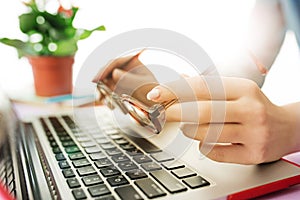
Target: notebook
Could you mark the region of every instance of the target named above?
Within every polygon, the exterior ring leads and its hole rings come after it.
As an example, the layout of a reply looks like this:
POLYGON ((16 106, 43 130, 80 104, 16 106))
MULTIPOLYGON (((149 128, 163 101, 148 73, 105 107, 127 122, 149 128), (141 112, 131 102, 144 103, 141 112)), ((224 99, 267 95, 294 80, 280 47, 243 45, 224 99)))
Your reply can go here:
POLYGON ((10 102, 2 92, 0 98, 1 123, 0 178, 1 182, 0 197, 4 199, 93 199, 130 199, 215 199, 219 198, 238 199, 252 198, 300 183, 300 167, 283 159, 273 163, 249 166, 214 162, 201 155, 198 150, 198 143, 187 138, 180 134, 177 123, 168 123, 160 134, 145 138, 139 130, 132 127, 129 122, 121 126, 117 125, 108 108, 101 106, 94 108, 83 108, 61 113, 54 113, 50 116, 40 116, 20 121, 14 112, 10 102), (176 141, 187 144, 188 148, 176 147, 176 141))

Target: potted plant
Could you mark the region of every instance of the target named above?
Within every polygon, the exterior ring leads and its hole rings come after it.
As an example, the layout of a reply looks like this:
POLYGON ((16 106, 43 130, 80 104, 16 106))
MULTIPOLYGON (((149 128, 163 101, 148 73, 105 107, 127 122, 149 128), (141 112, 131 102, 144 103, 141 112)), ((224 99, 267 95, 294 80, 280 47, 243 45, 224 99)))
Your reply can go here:
POLYGON ((19 25, 20 29, 27 37, 26 42, 18 39, 0 38, 1 43, 17 48, 19 58, 26 57, 32 66, 34 78, 35 91, 38 96, 52 96, 72 93, 72 67, 74 60, 74 56, 78 49, 77 42, 87 38, 95 31, 103 31, 106 29, 103 25, 90 30, 75 28, 73 25, 73 21, 79 8, 72 6, 68 9, 64 8, 58 0, 58 9, 54 12, 50 12, 45 9, 47 4, 51 1, 45 1, 31 0, 24 4, 27 8, 27 12, 19 16, 19 25))

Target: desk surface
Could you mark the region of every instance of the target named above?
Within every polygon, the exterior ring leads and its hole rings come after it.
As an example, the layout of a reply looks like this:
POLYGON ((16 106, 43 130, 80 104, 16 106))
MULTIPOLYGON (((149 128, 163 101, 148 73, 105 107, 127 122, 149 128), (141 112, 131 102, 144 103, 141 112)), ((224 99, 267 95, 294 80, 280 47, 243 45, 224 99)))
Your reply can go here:
MULTIPOLYGON (((21 119, 35 115, 45 115, 53 113, 56 109, 61 111, 65 109, 65 110, 69 110, 72 108, 68 107, 62 107, 57 105, 41 106, 26 104, 18 103, 14 103, 14 106, 16 110, 18 115, 21 119)), ((262 200, 265 199, 275 199, 273 200, 280 199, 296 199, 300 197, 300 184, 288 188, 257 198, 262 200)), ((287 156, 285 158, 290 161, 300 165, 300 151, 299 153, 295 153, 287 156)))

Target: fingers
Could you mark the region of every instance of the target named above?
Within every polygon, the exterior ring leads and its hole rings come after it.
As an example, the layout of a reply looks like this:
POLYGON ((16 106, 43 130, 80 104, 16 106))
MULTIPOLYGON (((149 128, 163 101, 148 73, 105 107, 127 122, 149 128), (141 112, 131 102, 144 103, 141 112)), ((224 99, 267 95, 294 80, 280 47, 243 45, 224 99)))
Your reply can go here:
POLYGON ((214 123, 241 123, 243 119, 243 116, 241 116, 241 107, 238 101, 199 101, 195 102, 190 102, 178 103, 168 108, 166 111, 167 120, 170 121, 185 122, 201 124, 214 123))
POLYGON ((216 144, 212 145, 206 144, 208 145, 201 145, 201 143, 199 148, 201 152, 201 153, 209 158, 218 162, 236 163, 243 164, 256 164, 250 156, 249 158, 249 153, 244 145, 240 144, 216 144))
POLYGON ((241 124, 204 124, 200 125, 194 124, 182 124, 180 128, 184 135, 192 139, 198 140, 204 143, 213 143, 211 144, 220 143, 242 143, 242 142, 244 138, 241 124))
POLYGON ((92 81, 95 82, 102 81, 107 78, 108 78, 112 71, 116 68, 118 68, 122 66, 122 65, 130 60, 132 56, 128 57, 122 57, 114 60, 108 63, 106 66, 102 67, 92 81))
MULTIPOLYGON (((116 68, 116 70, 115 68, 112 72, 112 78, 115 83, 116 83, 121 79, 122 75, 123 77, 126 73, 127 72, 121 69, 116 68)), ((129 73, 128 75, 130 76, 129 73)))
POLYGON ((113 70, 112 75, 112 79, 114 83, 114 87, 113 91, 119 95, 126 94, 130 95, 144 104, 148 106, 152 106, 156 103, 147 99, 146 98, 146 94, 154 87, 158 85, 158 84, 155 79, 152 75, 153 74, 148 74, 142 77, 139 73, 145 72, 144 67, 136 67, 130 71, 126 71, 118 68, 113 70))
POLYGON ((156 87, 146 95, 148 99, 157 102, 162 102, 167 101, 173 99, 178 99, 183 102, 187 101, 204 100, 234 100, 239 98, 254 88, 257 88, 257 86, 254 82, 247 79, 228 77, 206 76, 197 76, 193 77, 182 79, 162 85, 156 87))
POLYGON ((232 143, 230 144, 201 144, 200 142, 199 149, 201 153, 209 158, 218 162, 234 163, 248 165, 259 164, 265 162, 270 162, 276 160, 278 160, 278 158, 267 160, 261 160, 261 155, 256 154, 259 153, 254 151, 253 152, 253 148, 247 148, 247 146, 243 144, 232 143))
POLYGON ((138 56, 141 54, 139 53, 133 56, 121 57, 110 62, 104 67, 99 71, 92 81, 96 83, 96 82, 103 81, 103 80, 111 77, 114 70, 114 69, 118 68, 126 70, 128 70, 136 66, 139 66, 144 65, 139 61, 138 56))

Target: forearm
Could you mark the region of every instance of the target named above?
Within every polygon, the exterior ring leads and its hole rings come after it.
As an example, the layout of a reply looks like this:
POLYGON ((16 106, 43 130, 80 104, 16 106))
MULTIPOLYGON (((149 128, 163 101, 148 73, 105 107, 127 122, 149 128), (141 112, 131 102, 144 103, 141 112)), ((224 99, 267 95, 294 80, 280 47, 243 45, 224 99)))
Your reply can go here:
POLYGON ((227 58, 226 61, 223 61, 216 64, 217 68, 218 71, 221 76, 232 77, 237 77, 244 78, 252 80, 257 83, 259 87, 262 87, 263 83, 264 83, 265 77, 259 70, 256 64, 249 54, 249 52, 244 49, 243 51, 242 49, 238 55, 233 55, 233 58, 227 58))
POLYGON ((217 67, 220 74, 224 76, 239 77, 250 79, 256 82, 261 87, 264 81, 264 75, 271 67, 279 51, 284 39, 285 33, 285 25, 281 8, 281 6, 278 1, 270 1, 258 0, 253 10, 250 21, 248 34, 244 46, 241 46, 241 50, 237 51, 239 53, 231 56, 235 58, 227 57, 225 61, 217 63, 217 67))

